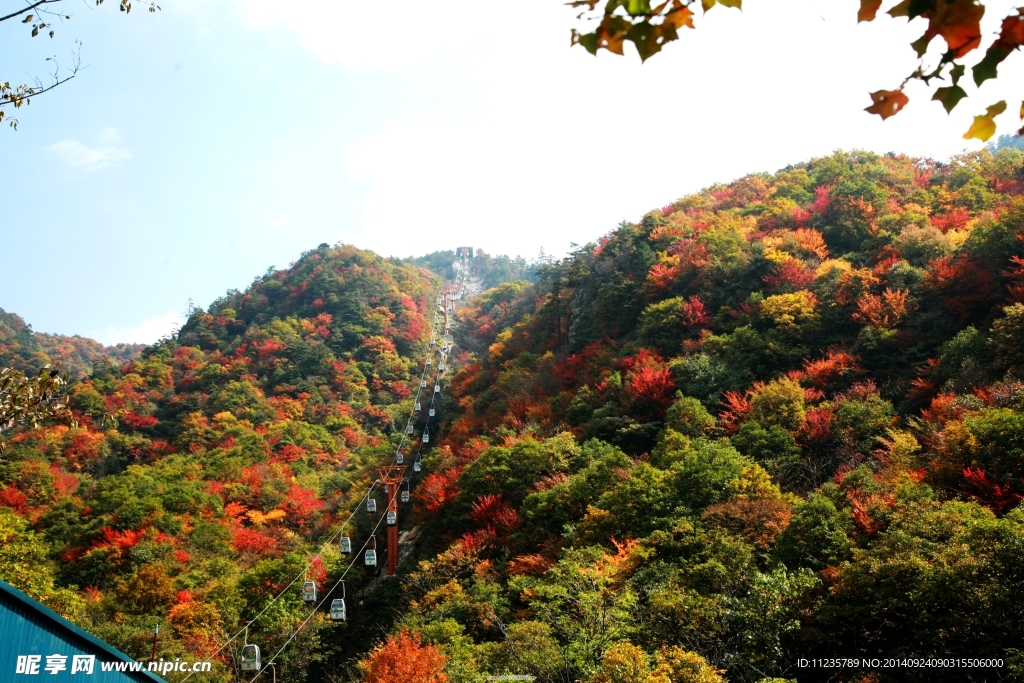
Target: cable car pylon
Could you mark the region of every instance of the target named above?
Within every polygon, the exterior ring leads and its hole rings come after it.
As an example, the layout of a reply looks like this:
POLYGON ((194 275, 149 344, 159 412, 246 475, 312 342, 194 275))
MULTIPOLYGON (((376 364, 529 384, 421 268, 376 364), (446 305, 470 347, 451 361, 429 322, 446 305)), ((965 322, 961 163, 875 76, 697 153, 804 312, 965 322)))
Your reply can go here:
POLYGON ((398 564, 399 557, 398 542, 399 535, 398 528, 398 509, 399 487, 405 480, 406 466, 391 465, 379 468, 378 471, 381 483, 390 494, 386 514, 387 522, 387 572, 389 576, 395 574, 398 564))

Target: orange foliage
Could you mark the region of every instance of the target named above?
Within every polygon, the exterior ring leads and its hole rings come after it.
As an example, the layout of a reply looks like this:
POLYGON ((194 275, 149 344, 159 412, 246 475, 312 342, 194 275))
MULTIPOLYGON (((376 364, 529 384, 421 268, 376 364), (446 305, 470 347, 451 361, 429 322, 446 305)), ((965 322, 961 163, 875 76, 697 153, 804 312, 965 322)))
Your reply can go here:
POLYGON ((801 248, 823 260, 827 259, 830 254, 829 250, 821 233, 817 230, 810 228, 799 228, 793 231, 794 239, 801 248))
POLYGON ((768 549, 778 536, 789 524, 792 514, 789 503, 784 499, 755 499, 738 498, 709 506, 701 515, 701 521, 710 526, 726 529, 763 549, 768 549))
POLYGON ((857 357, 843 351, 829 350, 825 358, 812 361, 804 360, 804 370, 807 380, 816 387, 825 387, 853 373, 858 373, 863 371, 857 364, 857 357))
POLYGON ((876 327, 891 329, 895 328, 906 314, 908 309, 907 302, 909 295, 909 290, 898 289, 894 290, 887 287, 881 296, 866 294, 857 302, 857 312, 853 314, 853 319, 858 322, 876 327))
POLYGON ((515 557, 510 560, 507 569, 509 575, 518 575, 541 576, 555 563, 541 554, 530 554, 515 557))
POLYGON ((724 428, 727 433, 735 432, 745 418, 752 410, 752 402, 753 394, 749 389, 743 393, 733 391, 726 391, 720 404, 723 408, 720 417, 724 428))
POLYGON ((668 257, 667 261, 657 263, 652 266, 647 276, 650 292, 653 295, 671 288, 677 278, 682 272, 678 257, 668 257))
POLYGON ((428 644, 423 645, 419 634, 411 634, 407 629, 402 629, 399 634, 389 636, 386 641, 372 651, 363 663, 366 673, 363 683, 448 683, 448 678, 444 671, 447 658, 436 646, 428 644))

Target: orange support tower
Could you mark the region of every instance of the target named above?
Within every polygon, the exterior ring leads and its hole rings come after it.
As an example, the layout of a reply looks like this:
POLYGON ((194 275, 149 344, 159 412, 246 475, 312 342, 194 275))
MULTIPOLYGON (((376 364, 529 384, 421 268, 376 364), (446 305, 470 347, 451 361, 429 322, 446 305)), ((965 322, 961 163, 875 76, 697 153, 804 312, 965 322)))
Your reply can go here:
POLYGON ((388 513, 393 513, 395 524, 387 524, 387 571, 389 576, 394 574, 399 560, 398 539, 398 508, 399 488, 404 479, 405 466, 392 465, 378 468, 381 483, 386 487, 388 499, 385 515, 389 517, 388 513))

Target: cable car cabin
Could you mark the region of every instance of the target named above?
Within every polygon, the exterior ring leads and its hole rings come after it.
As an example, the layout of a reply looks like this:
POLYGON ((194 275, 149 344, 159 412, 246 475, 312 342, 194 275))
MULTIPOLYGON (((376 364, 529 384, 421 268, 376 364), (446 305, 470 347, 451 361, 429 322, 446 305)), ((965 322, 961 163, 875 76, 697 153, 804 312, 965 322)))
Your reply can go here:
POLYGON ((310 603, 315 603, 317 598, 316 582, 309 581, 303 582, 302 591, 302 597, 305 602, 310 603))
POLYGON ((420 472, 421 470, 421 464, 418 460, 413 463, 413 468, 414 472, 420 472))
POLYGON ((330 611, 332 621, 346 621, 347 616, 346 613, 345 599, 334 599, 331 604, 330 611))
POLYGON ((374 514, 377 510, 376 504, 376 500, 370 497, 367 501, 367 511, 374 514))
POLYGON ((436 346, 436 339, 432 338, 430 341, 430 347, 432 348, 436 346))
POLYGON ((421 410, 421 403, 417 401, 414 405, 414 411, 416 412, 420 412, 421 410))
POLYGON ((393 525, 397 524, 397 513, 393 511, 387 511, 387 525, 393 525))
POLYGON ((377 558, 375 549, 366 549, 364 560, 366 566, 376 566, 377 562, 377 558))
POLYGON ((436 412, 434 408, 430 408, 429 411, 429 417, 434 417, 436 412))
POLYGON ((434 387, 434 393, 439 393, 440 391, 440 386, 439 384, 435 384, 434 387))
POLYGON ((260 648, 256 645, 250 644, 245 644, 241 651, 241 670, 246 671, 258 671, 262 668, 260 648))
POLYGON ((406 490, 401 492, 401 501, 402 503, 406 503, 410 502, 410 492, 406 490))
POLYGON ((428 367, 432 365, 432 360, 431 358, 427 358, 425 363, 428 367))
POLYGON ((425 432, 424 433, 422 437, 422 443, 429 443, 429 434, 425 432))
POLYGON ((408 424, 410 425, 407 425, 406 433, 407 435, 411 435, 414 433, 414 429, 412 424, 408 424))
POLYGON ((421 379, 420 386, 421 388, 425 388, 427 384, 426 379, 421 379))
POLYGON ((346 536, 342 536, 339 541, 339 550, 341 553, 348 554, 352 552, 351 538, 346 536))
POLYGON ((404 455, 401 453, 397 453, 396 456, 396 464, 400 465, 404 464, 404 455))
POLYGON ((446 369, 444 362, 440 362, 442 363, 439 363, 438 369, 440 372, 444 372, 446 369))

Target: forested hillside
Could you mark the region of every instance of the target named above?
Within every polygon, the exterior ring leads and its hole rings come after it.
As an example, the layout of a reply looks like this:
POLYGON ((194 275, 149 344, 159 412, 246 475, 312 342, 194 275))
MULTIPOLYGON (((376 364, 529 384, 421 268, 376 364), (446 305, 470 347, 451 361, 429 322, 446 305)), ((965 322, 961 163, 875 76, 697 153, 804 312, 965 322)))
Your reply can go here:
POLYGON ((540 272, 538 283, 512 282, 485 293, 461 312, 460 340, 474 359, 453 381, 460 412, 419 496, 446 540, 440 555, 419 567, 403 624, 444 645, 449 669, 527 673, 548 681, 763 680, 994 680, 992 670, 799 670, 798 657, 1000 657, 1019 674, 1024 604, 1024 510, 1018 507, 1024 487, 1024 153, 1009 149, 955 158, 948 163, 862 153, 840 154, 711 188, 649 213, 540 272))
MULTIPOLYGON (((159 657, 204 659, 259 613, 298 575, 325 587, 350 560, 330 546, 302 573, 326 532, 338 529, 393 450, 411 406, 411 389, 428 341, 428 319, 439 281, 428 272, 349 247, 320 247, 286 270, 267 273, 244 292, 235 292, 194 313, 176 337, 146 349, 139 359, 104 367, 70 388, 75 423, 13 432, 0 458, 0 575, 134 657, 148 660, 154 626, 160 625, 159 657)), ((357 628, 353 638, 346 623, 321 636, 329 620, 313 619, 276 662, 282 680, 322 680, 314 668, 324 661, 344 661, 343 652, 377 636, 371 627, 357 628)), ((284 644, 309 612, 296 590, 280 599, 249 628, 248 637, 268 650, 284 644)), ((219 667, 212 680, 234 680, 240 641, 218 653, 233 668, 219 667)), ((365 511, 346 529, 358 548, 373 523, 365 511)), ((360 570, 348 577, 356 589, 370 576, 360 570)))
MULTIPOLYGON (((529 262, 521 256, 511 257, 504 255, 491 256, 481 249, 476 249, 473 260, 472 277, 479 281, 484 289, 489 289, 511 281, 522 280, 535 281, 540 262, 529 262)), ((446 279, 453 280, 456 274, 452 267, 456 259, 454 249, 433 252, 423 256, 404 259, 407 263, 426 268, 446 279)))
MULTIPOLYGON (((643 216, 520 281, 496 274, 497 286, 460 305, 454 330, 458 347, 440 441, 413 482, 415 549, 394 577, 370 586, 367 572, 351 582, 349 622, 312 618, 279 658, 278 680, 386 683, 476 683, 494 675, 532 676, 544 683, 1011 680, 1024 677, 1024 200, 1024 151, 1005 149, 938 161, 848 152, 714 186, 643 216), (998 658, 1000 668, 798 667, 799 659, 838 658, 998 658)), ((24 588, 135 657, 147 657, 153 625, 161 624, 161 657, 208 656, 269 604, 247 638, 274 653, 309 615, 296 588, 270 604, 354 507, 399 440, 429 338, 430 308, 453 253, 439 252, 413 264, 323 244, 287 270, 272 272, 193 315, 176 338, 149 348, 136 360, 102 368, 70 389, 77 422, 12 433, 0 467, 0 577, 24 588)), ((307 573, 322 588, 337 579, 344 562, 331 546, 307 573)), ((220 652, 212 680, 239 681, 237 643, 220 652)), ((362 513, 351 535, 365 539, 371 519, 362 513)), ((470 277, 500 272, 481 258, 470 277)))
POLYGON ((98 362, 109 359, 114 362, 123 362, 137 359, 145 346, 140 344, 119 344, 108 347, 88 338, 34 332, 19 315, 0 310, 0 367, 12 367, 22 371, 32 372, 47 364, 59 365, 73 378, 82 378, 92 372, 98 362))

